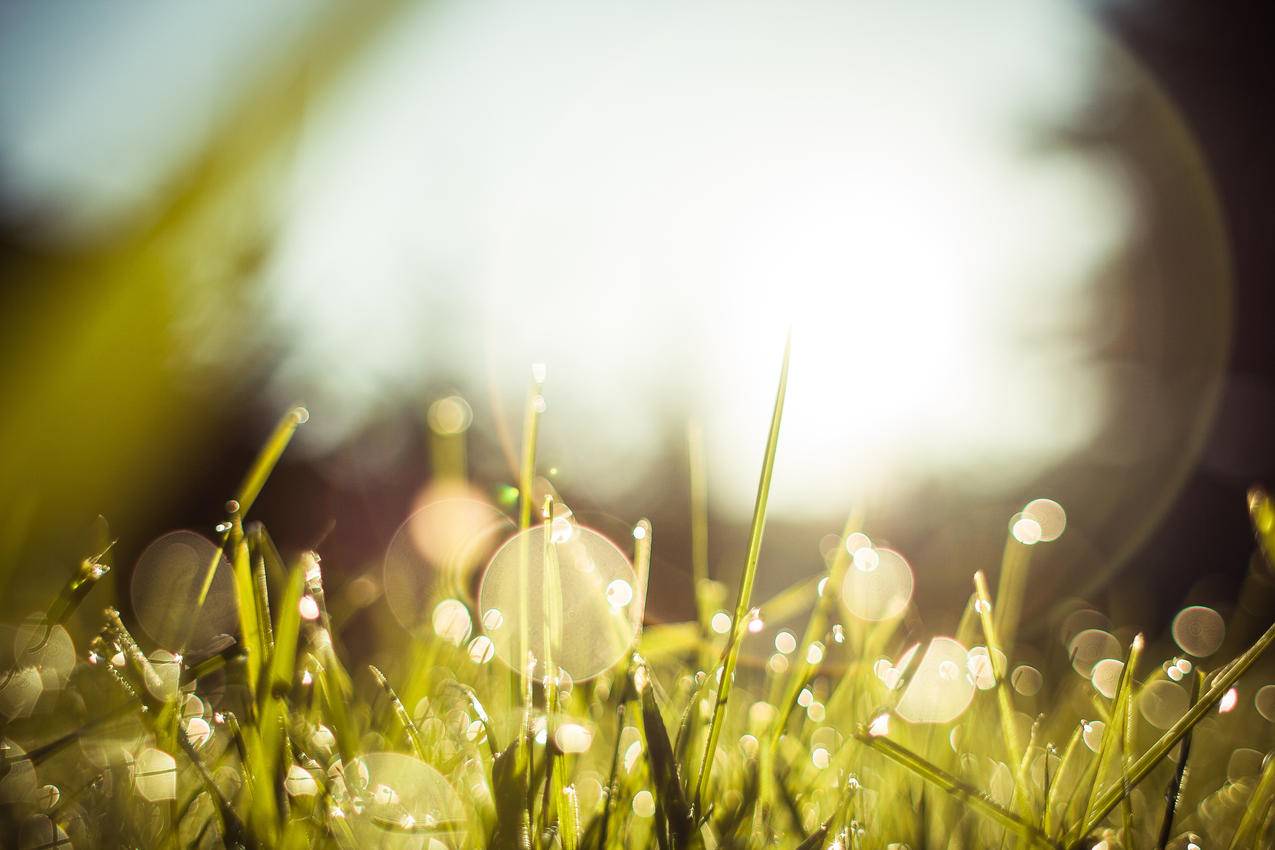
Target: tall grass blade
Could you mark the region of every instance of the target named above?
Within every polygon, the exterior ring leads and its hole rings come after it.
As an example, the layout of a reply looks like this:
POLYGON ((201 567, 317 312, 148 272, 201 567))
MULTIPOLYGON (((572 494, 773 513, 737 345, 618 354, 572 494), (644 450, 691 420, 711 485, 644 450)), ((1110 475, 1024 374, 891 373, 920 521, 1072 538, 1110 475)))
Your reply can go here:
POLYGON ((1046 848, 1058 848, 1041 831, 1012 812, 995 803, 992 799, 975 788, 963 782, 922 757, 885 737, 872 735, 867 729, 862 728, 855 733, 855 738, 875 751, 929 783, 944 791, 953 799, 997 823, 1034 846, 1046 848))
POLYGON ((638 687, 646 745, 646 752, 660 810, 672 847, 682 850, 689 846, 694 830, 694 824, 671 742, 654 694, 654 690, 646 680, 650 675, 642 661, 634 675, 638 682, 638 687))
POLYGON ((752 520, 747 554, 736 606, 720 670, 721 674, 694 801, 694 812, 702 812, 702 804, 708 789, 714 757, 725 716, 725 711, 733 684, 733 678, 756 575, 766 517, 766 510, 787 387, 791 344, 790 336, 786 341, 777 393, 765 451, 752 520))
POLYGON ((309 412, 302 406, 297 406, 288 411, 281 419, 246 474, 234 498, 238 505, 237 512, 241 518, 246 517, 298 427, 309 419, 309 412))
POLYGON ((1212 684, 1200 699, 1141 756, 1130 765, 1125 777, 1111 785, 1098 796, 1090 814, 1081 826, 1080 835, 1088 835, 1119 803, 1217 703, 1235 683, 1275 641, 1275 623, 1253 645, 1216 675, 1212 684))
POLYGON ((982 571, 975 571, 974 578, 976 601, 975 608, 982 628, 995 683, 998 710, 1007 756, 1007 764, 1019 766, 1014 772, 1015 790, 1014 797, 1018 802, 1022 814, 1030 813, 1030 804, 1026 794, 1026 784, 1021 766, 1024 751, 1021 747, 1008 690, 1008 672, 999 660, 1002 651, 987 582, 982 571))
POLYGON ((1117 752, 1122 749, 1130 713, 1134 678, 1145 642, 1142 635, 1138 634, 1133 638, 1118 684, 1110 717, 1104 731, 1097 755, 1093 784, 1081 820, 1086 823, 1094 809, 1100 784, 1108 772, 1117 752))

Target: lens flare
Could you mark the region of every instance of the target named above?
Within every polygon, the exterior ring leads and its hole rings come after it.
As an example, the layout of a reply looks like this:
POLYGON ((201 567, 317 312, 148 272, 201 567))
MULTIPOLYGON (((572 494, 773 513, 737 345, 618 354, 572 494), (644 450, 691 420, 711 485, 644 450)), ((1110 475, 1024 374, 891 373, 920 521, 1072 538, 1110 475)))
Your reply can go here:
POLYGON ((938 637, 932 639, 896 707, 896 714, 911 723, 947 723, 959 717, 972 702, 976 686, 966 673, 969 663, 969 652, 958 642, 950 638, 938 637))
POLYGON ((230 565, 224 555, 218 554, 218 547, 206 538, 192 531, 175 531, 159 537, 145 549, 136 563, 130 584, 134 615, 144 631, 157 645, 174 651, 204 645, 218 635, 235 633, 239 624, 230 565), (206 592, 201 604, 200 597, 206 587, 206 592))
POLYGON ((546 676, 547 664, 565 671, 577 682, 593 677, 612 666, 632 643, 636 632, 634 593, 638 580, 626 556, 607 538, 585 526, 576 526, 569 540, 556 540, 541 526, 535 526, 511 538, 493 555, 479 590, 479 604, 487 634, 498 658, 517 670, 528 657, 536 661, 535 677, 546 676))
POLYGON ((883 548, 872 550, 860 548, 855 552, 856 568, 846 571, 842 589, 842 595, 848 610, 858 618, 869 621, 881 621, 896 618, 905 611, 912 597, 914 582, 912 569, 904 557, 894 550, 883 548), (865 550, 875 553, 875 563, 871 569, 858 568, 858 558, 865 550))
POLYGON ((1172 625, 1173 638, 1179 647, 1186 653, 1198 658, 1211 656, 1220 647, 1225 635, 1225 624, 1223 618, 1213 609, 1203 606, 1192 606, 1184 609, 1174 618, 1172 625))

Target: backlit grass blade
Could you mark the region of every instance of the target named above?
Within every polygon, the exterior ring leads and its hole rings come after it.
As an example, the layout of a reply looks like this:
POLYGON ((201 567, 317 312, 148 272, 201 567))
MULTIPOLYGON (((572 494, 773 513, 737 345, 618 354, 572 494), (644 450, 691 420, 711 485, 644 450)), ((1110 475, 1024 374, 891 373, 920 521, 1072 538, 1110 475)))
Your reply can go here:
POLYGON ((994 614, 996 630, 1002 644, 1002 650, 1008 653, 1013 649, 1030 567, 1032 547, 1017 540, 1011 531, 1007 536, 1003 554, 996 597, 997 607, 994 614))
POLYGON ((823 850, 825 841, 829 831, 830 821, 826 821, 797 846, 796 850, 823 850))
POLYGON ((1268 757, 1256 787, 1248 801, 1236 830, 1229 845, 1229 850, 1239 850, 1257 846, 1258 833, 1275 799, 1275 758, 1268 757))
POLYGON ((1275 571, 1275 505, 1265 490, 1255 486, 1249 491, 1248 498, 1249 512, 1257 541, 1270 570, 1275 571))
POLYGON ((913 752, 883 736, 873 734, 867 729, 862 728, 855 733, 855 738, 875 751, 929 783, 946 792, 949 796, 997 823, 1034 846, 1046 848, 1058 848, 1041 831, 1015 814, 995 803, 992 799, 975 788, 965 783, 913 752))
POLYGON ((241 517, 246 517, 298 427, 309 419, 309 414, 305 407, 297 406, 288 411, 281 419, 250 467, 238 489, 235 500, 238 504, 237 512, 241 517))
POLYGON ((778 388, 769 431, 751 524, 748 549, 736 606, 720 670, 720 680, 694 800, 694 809, 697 814, 702 812, 702 804, 708 789, 714 757, 725 716, 725 711, 732 687, 734 674, 756 574, 765 523, 767 505, 787 387, 791 342, 791 337, 786 341, 778 388))
POLYGON ((648 680, 650 673, 642 662, 635 672, 641 708, 647 756, 662 818, 667 829, 672 847, 680 850, 689 846, 694 829, 694 824, 671 742, 652 688, 648 680))
POLYGON ((425 747, 419 730, 393 688, 380 670, 373 665, 368 665, 368 669, 384 693, 391 707, 392 712, 405 733, 414 755, 421 760, 426 759, 425 747))
MULTIPOLYGON (((1018 737, 1014 714, 1007 687, 1008 672, 999 661, 1000 653, 1004 651, 1001 647, 986 579, 982 571, 975 571, 974 578, 976 600, 975 609, 982 627, 995 682, 998 710, 1007 756, 1007 765, 1021 765, 1023 753, 1018 737)), ((1015 796, 1022 813, 1026 814, 1030 809, 1022 770, 1016 770, 1014 776, 1016 789, 1015 796)))
POLYGON ((255 584, 253 580, 249 548, 237 517, 233 521, 229 542, 234 591, 239 619, 241 640, 246 656, 247 685, 251 699, 256 700, 262 672, 268 656, 261 624, 262 618, 257 609, 257 596, 255 584))
POLYGON ((1129 721, 1134 679, 1145 642, 1142 634, 1137 634, 1133 639, 1119 680, 1111 712, 1096 756, 1093 783, 1081 820, 1085 823, 1093 811, 1100 784, 1108 772, 1116 756, 1123 748, 1126 726, 1129 721))
POLYGON ((1218 702, 1235 683, 1275 641, 1275 623, 1257 641, 1219 673, 1202 697, 1141 756, 1130 765, 1125 777, 1111 785, 1098 796, 1090 814, 1081 826, 1080 835, 1088 835, 1119 803, 1218 702))

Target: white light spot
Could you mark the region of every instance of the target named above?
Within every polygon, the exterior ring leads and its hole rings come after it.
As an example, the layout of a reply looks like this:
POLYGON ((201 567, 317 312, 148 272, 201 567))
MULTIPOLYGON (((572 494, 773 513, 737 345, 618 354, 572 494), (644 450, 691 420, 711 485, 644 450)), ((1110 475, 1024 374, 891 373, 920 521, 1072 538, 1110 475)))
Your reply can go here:
POLYGON ((303 595, 300 600, 299 605, 300 616, 307 621, 317 620, 320 615, 320 608, 315 598, 309 595, 303 595))
POLYGON ((795 650, 797 643, 795 635, 791 632, 787 630, 780 630, 775 637, 774 644, 777 651, 784 654, 790 654, 795 650))
POLYGON ((632 804, 633 811, 638 816, 644 818, 648 818, 653 816, 655 812, 655 802, 653 796, 649 790, 642 790, 635 795, 632 804))
POLYGON ((1019 542, 1025 545, 1034 545, 1042 540, 1042 530, 1039 522, 1030 517, 1019 515, 1013 520, 1011 528, 1012 535, 1019 542))
POLYGON ((619 609, 628 605, 633 600, 633 593, 632 586, 625 579, 615 579, 609 583, 606 589, 606 599, 613 609, 619 609))

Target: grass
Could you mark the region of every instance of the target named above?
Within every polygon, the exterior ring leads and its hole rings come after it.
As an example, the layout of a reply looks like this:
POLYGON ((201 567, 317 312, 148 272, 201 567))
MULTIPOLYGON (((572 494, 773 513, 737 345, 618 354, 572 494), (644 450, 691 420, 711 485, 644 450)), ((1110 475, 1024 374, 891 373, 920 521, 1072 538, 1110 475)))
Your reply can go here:
MULTIPOLYGON (((718 635, 711 620, 721 601, 708 572, 703 435, 689 429, 694 622, 641 628, 647 584, 671 579, 650 573, 654 529, 645 519, 634 525, 634 641, 624 657, 597 678, 571 683, 551 656, 512 670, 482 651, 478 605, 455 581, 440 581, 438 598, 460 598, 476 631, 468 635, 379 631, 372 664, 349 667, 343 623, 329 615, 323 570, 315 552, 282 558, 264 527, 245 518, 306 412, 299 407, 285 415, 230 504, 191 616, 209 600, 214 570, 230 563, 238 627, 232 641, 150 653, 115 608, 105 607, 98 633, 75 636, 75 659, 57 662, 51 651, 110 567, 112 545, 106 528, 44 612, 16 639, 14 668, 0 674, 0 846, 286 848, 520 848, 526 850, 813 848, 1188 848, 1272 846, 1275 757, 1255 775, 1227 769, 1233 748, 1272 749, 1272 727, 1250 710, 1259 660, 1275 640, 1275 625, 1235 658, 1192 670, 1190 703, 1167 730, 1151 729, 1139 710, 1160 670, 1141 634, 1131 642, 1113 698, 1098 694, 1059 647, 1036 647, 1047 685, 1038 695, 1011 685, 1031 550, 1010 539, 995 599, 980 571, 955 638, 987 648, 990 679, 951 723, 912 725, 894 709, 902 693, 924 686, 921 661, 903 664, 904 648, 924 638, 907 616, 874 623, 854 619, 839 592, 854 558, 839 544, 827 560, 826 582, 806 579, 770 600, 753 600, 789 369, 785 350, 742 572, 728 628, 718 635), (808 609, 805 628, 784 652, 756 648, 774 637, 765 624, 808 609), (19 711, 32 668, 65 680, 19 711), (1222 714, 1219 704, 1236 686, 1251 702, 1222 714), (1089 741, 1085 717, 1106 723, 1099 743, 1089 741)), ((521 529, 545 522, 543 628, 585 642, 590 635, 572 634, 551 533, 555 503, 533 504, 543 375, 537 374, 528 393, 515 520, 521 529)), ((1248 499, 1260 551, 1275 555, 1275 510, 1262 490, 1248 499)), ((524 568, 517 657, 526 657, 531 621, 524 568)), ((857 509, 844 524, 841 541, 867 526, 857 509)))

